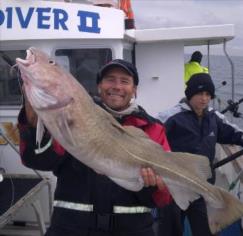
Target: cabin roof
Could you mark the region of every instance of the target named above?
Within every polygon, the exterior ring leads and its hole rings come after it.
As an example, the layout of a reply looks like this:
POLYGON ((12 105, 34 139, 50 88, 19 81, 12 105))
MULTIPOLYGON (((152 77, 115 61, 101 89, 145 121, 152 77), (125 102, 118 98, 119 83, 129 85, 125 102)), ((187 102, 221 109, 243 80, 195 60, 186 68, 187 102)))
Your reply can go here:
POLYGON ((64 2, 34 1, 28 5, 24 4, 20 1, 8 1, 4 0, 0 3, 3 9, 9 9, 13 12, 5 12, 2 21, 4 21, 0 27, 0 41, 22 40, 63 39, 113 39, 117 40, 124 39, 132 42, 145 43, 164 42, 168 41, 173 42, 183 42, 183 46, 189 46, 213 44, 219 44, 234 38, 234 25, 230 24, 220 25, 208 25, 185 27, 145 29, 124 30, 124 12, 118 9, 93 6, 85 4, 68 4, 64 2), (47 18, 44 18, 44 10, 47 18), (26 16, 27 12, 31 17, 26 16), (9 17, 11 20, 6 21, 9 17), (23 15, 26 19, 23 20, 23 15), (18 11, 16 10, 18 6, 18 11))
POLYGON ((209 25, 199 26, 185 27, 163 28, 150 29, 130 30, 126 30, 126 39, 142 43, 159 42, 170 41, 184 41, 184 46, 188 46, 203 45, 210 43, 211 44, 219 44, 224 42, 225 40, 228 41, 234 38, 234 25, 230 24, 223 25, 209 25))

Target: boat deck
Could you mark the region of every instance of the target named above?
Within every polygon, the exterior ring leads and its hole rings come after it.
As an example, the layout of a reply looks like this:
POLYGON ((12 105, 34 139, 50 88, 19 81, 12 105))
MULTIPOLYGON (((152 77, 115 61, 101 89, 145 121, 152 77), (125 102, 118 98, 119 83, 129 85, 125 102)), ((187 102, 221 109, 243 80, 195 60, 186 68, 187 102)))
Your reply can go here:
POLYGON ((19 235, 17 236, 25 235, 29 235, 33 236, 38 235, 44 235, 45 231, 45 226, 41 209, 39 202, 38 196, 40 191, 43 187, 48 185, 47 179, 42 179, 34 175, 27 175, 19 174, 17 175, 8 175, 4 176, 4 180, 0 184, 0 235, 19 235), (36 216, 36 229, 35 231, 33 225, 27 226, 25 222, 18 222, 14 221, 14 217, 21 209, 28 205, 32 206, 36 216))

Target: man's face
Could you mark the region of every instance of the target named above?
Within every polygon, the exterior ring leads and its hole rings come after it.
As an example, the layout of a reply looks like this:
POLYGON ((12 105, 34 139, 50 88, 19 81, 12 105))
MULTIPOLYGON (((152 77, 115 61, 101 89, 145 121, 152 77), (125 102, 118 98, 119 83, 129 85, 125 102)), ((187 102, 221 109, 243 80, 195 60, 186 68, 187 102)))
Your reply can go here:
POLYGON ((131 98, 135 95, 137 87, 134 84, 133 77, 127 73, 127 71, 119 67, 115 67, 108 70, 102 80, 98 85, 100 96, 103 102, 108 106, 114 110, 119 111, 126 109, 129 105, 131 98))
POLYGON ((197 93, 193 96, 192 97, 189 102, 192 107, 197 114, 201 114, 203 111, 208 105, 211 99, 211 95, 207 92, 205 91, 197 93))

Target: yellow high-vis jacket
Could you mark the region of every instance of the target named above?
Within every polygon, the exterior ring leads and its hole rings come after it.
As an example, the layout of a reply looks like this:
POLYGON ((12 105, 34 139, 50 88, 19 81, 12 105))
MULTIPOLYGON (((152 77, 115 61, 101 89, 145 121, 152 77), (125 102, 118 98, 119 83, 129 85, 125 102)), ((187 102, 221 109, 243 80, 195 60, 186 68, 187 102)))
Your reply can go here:
POLYGON ((208 73, 208 68, 206 67, 201 66, 198 62, 193 61, 186 63, 184 66, 184 78, 185 86, 186 84, 192 75, 198 73, 208 73))

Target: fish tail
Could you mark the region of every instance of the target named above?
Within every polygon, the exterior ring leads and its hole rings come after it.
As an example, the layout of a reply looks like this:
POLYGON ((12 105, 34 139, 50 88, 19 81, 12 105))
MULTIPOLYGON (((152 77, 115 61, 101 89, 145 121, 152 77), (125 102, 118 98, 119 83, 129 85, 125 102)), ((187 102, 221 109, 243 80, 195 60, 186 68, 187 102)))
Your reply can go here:
POLYGON ((220 207, 215 207, 215 204, 207 204, 208 217, 209 225, 210 229, 213 234, 218 232, 229 225, 233 223, 239 219, 243 216, 243 203, 238 199, 228 192, 224 190, 219 188, 219 193, 222 199, 223 203, 220 207))

